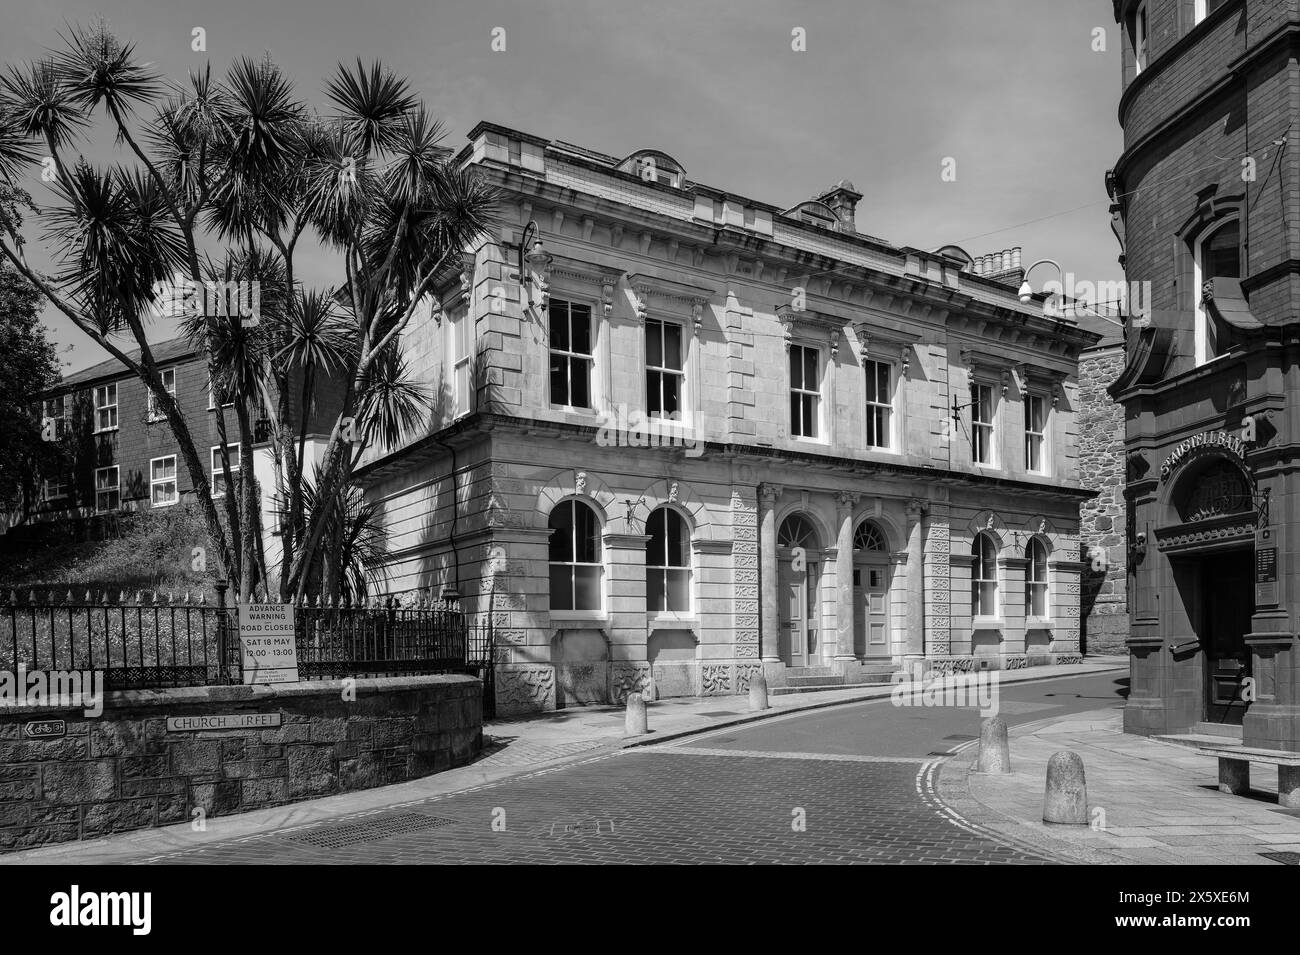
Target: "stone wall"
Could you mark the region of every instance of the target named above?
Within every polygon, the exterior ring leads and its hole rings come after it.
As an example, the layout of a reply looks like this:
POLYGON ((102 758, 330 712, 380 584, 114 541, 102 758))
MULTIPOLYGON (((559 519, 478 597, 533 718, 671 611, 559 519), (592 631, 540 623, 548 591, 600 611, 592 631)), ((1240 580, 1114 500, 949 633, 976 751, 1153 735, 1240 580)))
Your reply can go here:
POLYGON ((1099 492, 1097 497, 1080 505, 1080 558, 1083 562, 1080 615, 1082 647, 1087 654, 1126 653, 1125 642, 1129 624, 1126 585, 1126 529, 1124 435, 1123 406, 1111 400, 1105 389, 1119 375, 1124 365, 1124 350, 1117 346, 1086 351, 1080 361, 1079 388, 1079 467, 1081 484, 1099 492))
POLYGON ((340 680, 275 686, 194 687, 154 691, 109 692, 100 718, 86 718, 81 710, 17 707, 0 710, 0 852, 98 836, 112 832, 190 822, 311 798, 405 781, 468 762, 482 748, 481 682, 468 676, 422 676, 355 680, 355 700, 345 700, 340 680), (273 728, 169 732, 168 717, 278 713, 281 724, 273 728), (24 725, 36 721, 65 720, 66 735, 58 738, 30 739, 24 725))

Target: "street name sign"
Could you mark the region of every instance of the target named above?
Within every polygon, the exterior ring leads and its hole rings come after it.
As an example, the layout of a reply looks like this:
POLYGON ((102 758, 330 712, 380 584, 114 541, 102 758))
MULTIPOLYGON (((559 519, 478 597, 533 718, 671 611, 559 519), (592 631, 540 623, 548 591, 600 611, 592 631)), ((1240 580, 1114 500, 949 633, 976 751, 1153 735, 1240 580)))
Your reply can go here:
POLYGON ((270 728, 280 727, 282 720, 281 713, 250 713, 199 715, 167 718, 167 732, 180 732, 214 730, 270 728))

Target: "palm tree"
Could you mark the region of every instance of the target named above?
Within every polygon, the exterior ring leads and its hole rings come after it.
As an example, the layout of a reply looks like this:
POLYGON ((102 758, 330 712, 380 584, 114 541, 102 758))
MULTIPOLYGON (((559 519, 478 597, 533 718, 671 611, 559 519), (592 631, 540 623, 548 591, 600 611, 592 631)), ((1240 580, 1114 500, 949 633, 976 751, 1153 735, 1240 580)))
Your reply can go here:
MULTIPOLYGON (((43 150, 52 158, 58 205, 38 212, 65 268, 48 282, 25 261, 21 213, 27 197, 0 198, 0 257, 12 262, 50 301, 148 386, 177 440, 220 562, 246 592, 269 577, 255 559, 260 543, 251 468, 249 403, 261 399, 270 417, 277 500, 288 503, 282 526, 281 599, 303 594, 322 567, 318 554, 329 525, 330 507, 306 507, 303 467, 306 417, 321 374, 343 379, 343 398, 313 483, 319 500, 350 501, 350 476, 367 441, 397 442, 422 420, 425 394, 410 381, 399 342, 422 300, 493 221, 497 194, 479 176, 457 166, 441 143, 443 133, 405 81, 379 64, 340 66, 324 91, 334 113, 312 115, 271 60, 238 60, 220 84, 206 67, 170 91, 104 25, 69 29, 60 52, 0 78, 0 178, 13 184, 43 150), (216 242, 228 247, 218 275, 261 282, 264 327, 255 331, 221 319, 192 323, 189 332, 208 349, 214 384, 235 395, 241 445, 241 491, 227 494, 223 527, 187 423, 162 385, 143 324, 156 284, 178 273, 198 287, 215 272, 198 251, 216 242), (101 170, 63 160, 96 111, 103 111, 126 155, 127 165, 101 170), (297 286, 294 251, 308 230, 341 260, 340 280, 333 288, 308 293, 297 286), (133 361, 108 336, 127 329, 140 350, 133 361), (154 112, 137 137, 135 110, 147 106, 154 112), (302 375, 296 434, 293 422, 295 375, 302 375)), ((233 477, 222 463, 228 490, 233 477)))

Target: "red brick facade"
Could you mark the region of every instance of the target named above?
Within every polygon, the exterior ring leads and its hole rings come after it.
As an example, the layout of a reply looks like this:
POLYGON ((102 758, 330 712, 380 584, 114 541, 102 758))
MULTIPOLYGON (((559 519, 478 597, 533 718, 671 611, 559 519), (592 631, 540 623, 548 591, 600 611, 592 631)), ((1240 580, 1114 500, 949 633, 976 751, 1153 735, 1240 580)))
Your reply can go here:
POLYGON ((1297 165, 1300 124, 1300 1, 1115 0, 1114 11, 1124 36, 1124 91, 1118 108, 1126 145, 1114 171, 1129 282, 1150 282, 1151 315, 1129 322, 1124 370, 1110 392, 1125 405, 1132 688, 1124 721, 1130 732, 1241 731, 1247 745, 1300 750, 1300 667, 1297 663, 1295 550, 1300 528, 1300 493, 1293 476, 1299 432, 1290 402, 1300 386, 1300 327, 1296 322, 1300 290, 1300 176, 1297 165), (1256 550, 1277 560, 1277 581, 1273 588, 1256 586, 1256 550), (1144 64, 1135 55, 1136 20, 1144 9, 1148 38, 1144 64))

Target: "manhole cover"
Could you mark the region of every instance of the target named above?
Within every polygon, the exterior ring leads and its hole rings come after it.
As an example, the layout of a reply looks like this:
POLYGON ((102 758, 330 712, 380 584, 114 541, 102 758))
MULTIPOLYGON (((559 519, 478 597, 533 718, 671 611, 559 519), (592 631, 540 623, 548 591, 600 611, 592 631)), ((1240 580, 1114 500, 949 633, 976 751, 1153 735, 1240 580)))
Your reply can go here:
POLYGON ((453 824, 456 820, 437 817, 420 813, 405 813, 397 815, 352 823, 322 826, 286 834, 281 838, 322 848, 336 848, 376 841, 398 835, 409 834, 453 824))
POLYGON ((939 751, 933 750, 929 752, 928 751, 927 756, 932 757, 945 757, 953 755, 950 751, 939 751))
POLYGON ((1263 857, 1271 859, 1281 864, 1288 865, 1300 865, 1300 853, 1289 851, 1281 851, 1277 852, 1265 852, 1257 853, 1263 857))

